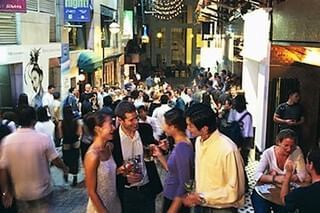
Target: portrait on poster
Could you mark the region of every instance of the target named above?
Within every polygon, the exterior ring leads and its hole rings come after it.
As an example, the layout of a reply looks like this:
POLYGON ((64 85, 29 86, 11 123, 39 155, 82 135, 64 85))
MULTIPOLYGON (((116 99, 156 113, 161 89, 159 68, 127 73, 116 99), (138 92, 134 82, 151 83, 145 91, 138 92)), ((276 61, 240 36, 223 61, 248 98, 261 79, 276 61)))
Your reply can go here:
POLYGON ((39 56, 41 48, 37 49, 34 49, 30 51, 30 60, 28 64, 26 66, 24 73, 24 82, 26 86, 30 92, 28 95, 31 102, 31 106, 37 108, 41 106, 42 106, 42 99, 44 91, 43 88, 43 80, 44 74, 38 63, 39 56))

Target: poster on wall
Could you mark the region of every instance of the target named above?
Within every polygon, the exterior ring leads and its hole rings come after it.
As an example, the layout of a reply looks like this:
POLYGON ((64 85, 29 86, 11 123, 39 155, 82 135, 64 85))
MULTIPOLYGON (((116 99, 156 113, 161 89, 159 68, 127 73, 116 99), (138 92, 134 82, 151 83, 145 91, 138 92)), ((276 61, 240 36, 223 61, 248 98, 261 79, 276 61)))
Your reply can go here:
POLYGON ((76 0, 78 1, 70 0, 65 0, 64 3, 64 18, 65 22, 90 22, 91 20, 92 0, 76 0))
POLYGON ((26 0, 0 0, 0 12, 18 13, 26 13, 26 0))
POLYGON ((44 73, 41 67, 39 66, 38 61, 40 53, 41 48, 37 49, 36 48, 30 51, 30 60, 28 64, 26 66, 24 72, 24 82, 26 86, 32 89, 32 97, 29 97, 30 103, 30 105, 36 108, 41 107, 42 105, 42 99, 44 92, 43 85, 44 73))

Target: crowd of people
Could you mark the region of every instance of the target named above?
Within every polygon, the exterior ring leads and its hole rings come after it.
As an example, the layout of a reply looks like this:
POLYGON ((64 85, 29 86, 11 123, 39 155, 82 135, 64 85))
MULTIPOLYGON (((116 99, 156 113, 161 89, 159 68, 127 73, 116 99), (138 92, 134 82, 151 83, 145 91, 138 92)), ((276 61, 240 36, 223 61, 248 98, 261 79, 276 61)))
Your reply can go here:
MULTIPOLYGON (((73 176, 71 185, 75 186, 78 182, 77 176, 80 166, 80 158, 84 167, 85 181, 89 199, 86 212, 141 212, 150 213, 155 212, 155 200, 158 194, 163 192, 162 212, 190 212, 193 207, 195 212, 203 213, 220 212, 235 212, 245 203, 245 194, 248 190, 248 177, 245 170, 253 144, 254 131, 252 114, 247 110, 245 95, 240 89, 240 78, 224 70, 219 73, 200 72, 190 87, 175 87, 165 82, 149 80, 148 84, 140 83, 120 89, 112 87, 94 88, 88 83, 81 94, 77 88, 70 88, 67 96, 61 99, 59 94, 53 85, 49 85, 47 92, 43 95, 42 104, 30 106, 27 94, 21 94, 17 105, 12 112, 6 112, 1 115, 1 128, 9 130, 1 135, 0 172, 0 186, 2 197, 1 212, 18 210, 20 212, 48 212, 52 201, 52 189, 49 166, 54 165, 61 169, 65 181, 69 182, 69 175, 73 176), (224 131, 233 122, 240 124, 241 141, 233 138, 224 131), (162 184, 156 165, 161 166, 167 173, 162 184), (62 146, 62 158, 60 158, 55 148, 62 146)), ((302 109, 296 107, 298 100, 296 96, 298 91, 289 94, 288 104, 279 106, 274 115, 274 120, 281 125, 281 130, 277 136, 275 145, 264 151, 258 166, 255 177, 257 183, 273 183, 282 187, 281 195, 284 206, 275 205, 265 200, 254 190, 251 196, 255 212, 268 212, 272 209, 276 212, 307 209, 317 206, 317 203, 297 201, 305 193, 315 193, 319 191, 316 183, 320 174, 320 151, 311 151, 306 164, 298 144, 297 127, 303 123, 302 109), (308 189, 290 192, 287 185, 291 182, 312 182, 308 189), (298 116, 293 120, 288 118, 288 107, 298 116)))

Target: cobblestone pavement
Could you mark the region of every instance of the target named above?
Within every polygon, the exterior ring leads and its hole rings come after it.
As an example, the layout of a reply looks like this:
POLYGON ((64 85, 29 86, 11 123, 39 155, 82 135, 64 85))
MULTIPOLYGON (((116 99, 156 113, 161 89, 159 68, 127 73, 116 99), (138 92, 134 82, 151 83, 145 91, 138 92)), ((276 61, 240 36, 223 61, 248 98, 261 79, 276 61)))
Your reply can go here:
MULTIPOLYGON (((69 182, 65 183, 62 176, 62 172, 54 166, 51 169, 52 180, 54 187, 53 199, 53 203, 50 209, 50 213, 66 213, 64 212, 73 213, 85 213, 86 211, 87 200, 88 200, 86 189, 83 181, 84 179, 83 168, 81 168, 78 177, 78 185, 74 187, 70 186, 72 179, 71 174, 69 177, 69 182)), ((251 187, 251 192, 254 185, 253 175, 257 162, 252 160, 246 169, 248 173, 249 178, 249 182, 251 187)), ((254 212, 251 203, 250 197, 250 193, 247 193, 245 206, 239 209, 239 213, 246 212, 244 213, 254 212)), ((164 200, 161 193, 156 200, 156 213, 161 213, 162 200, 164 200)), ((163 182, 166 172, 157 165, 160 176, 163 182)))
MULTIPOLYGON (((71 185, 72 181, 72 177, 73 176, 69 175, 69 182, 65 183, 62 176, 63 176, 62 171, 53 166, 52 165, 51 170, 52 181, 54 186, 53 198, 53 202, 50 208, 50 213, 62 213, 66 212, 71 213, 85 213, 87 204, 88 198, 86 190, 84 183, 84 177, 83 168, 80 169, 80 173, 78 175, 78 182, 77 186, 73 187, 71 185)), ((162 195, 160 194, 156 201, 156 212, 159 213, 161 212, 162 200, 162 195)), ((165 176, 165 171, 159 168, 159 173, 162 180, 165 176)))

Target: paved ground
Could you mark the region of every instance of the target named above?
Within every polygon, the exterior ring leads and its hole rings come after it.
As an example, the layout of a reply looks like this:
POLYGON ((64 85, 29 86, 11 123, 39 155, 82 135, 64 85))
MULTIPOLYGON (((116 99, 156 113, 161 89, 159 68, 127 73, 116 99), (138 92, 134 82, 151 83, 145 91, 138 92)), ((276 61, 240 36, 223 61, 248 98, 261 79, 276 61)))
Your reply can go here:
MULTIPOLYGON (((79 182, 77 186, 73 187, 71 186, 72 178, 69 174, 69 182, 65 183, 62 176, 62 171, 53 166, 51 168, 52 180, 54 187, 53 200, 53 204, 50 212, 57 213, 67 212, 70 213, 86 213, 86 207, 88 199, 86 189, 83 181, 84 179, 83 168, 81 168, 78 178, 79 182)), ((157 199, 156 204, 157 213, 161 213, 162 199, 162 195, 159 195, 157 199)), ((165 174, 164 170, 159 169, 159 173, 163 181, 165 174)))
MULTIPOLYGON (((62 172, 54 166, 51 167, 52 181, 54 185, 53 204, 50 213, 62 213, 66 212, 71 213, 85 213, 86 211, 87 200, 88 200, 86 189, 83 182, 84 179, 83 168, 81 168, 78 178, 79 182, 77 186, 71 188, 72 176, 69 177, 69 182, 65 183, 62 176, 62 172)), ((251 192, 254 185, 253 174, 258 161, 254 161, 253 156, 248 166, 246 169, 249 177, 250 192, 251 192)), ((250 213, 254 212, 251 203, 250 196, 249 198, 250 193, 246 193, 246 205, 237 211, 240 213, 250 213)), ((156 213, 161 213, 162 199, 161 193, 156 200, 156 213)), ((162 181, 167 173, 158 166, 160 176, 162 181)))

